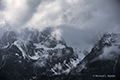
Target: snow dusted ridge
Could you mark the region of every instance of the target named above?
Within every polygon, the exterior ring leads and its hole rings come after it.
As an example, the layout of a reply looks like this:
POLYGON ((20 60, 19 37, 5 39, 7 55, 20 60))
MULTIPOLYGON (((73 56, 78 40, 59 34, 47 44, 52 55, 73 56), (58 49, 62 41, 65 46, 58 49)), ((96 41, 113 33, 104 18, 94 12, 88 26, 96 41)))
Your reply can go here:
POLYGON ((0 43, 4 43, 5 44, 1 44, 1 49, 10 49, 10 53, 14 54, 15 57, 19 57, 17 58, 21 60, 17 60, 16 59, 16 63, 18 61, 18 63, 22 65, 24 62, 28 62, 25 64, 32 63, 31 65, 35 67, 37 69, 41 69, 45 70, 43 71, 40 70, 40 74, 54 75, 67 74, 74 68, 78 66, 77 65, 81 60, 79 56, 78 57, 77 52, 74 52, 73 48, 66 45, 65 41, 60 37, 60 33, 57 32, 53 30, 47 29, 42 32, 34 31, 28 31, 21 34, 17 34, 14 32, 10 32, 10 31, 5 34, 4 35, 1 40, 0 43), (58 35, 59 35, 59 37, 55 37, 58 35), (3 40, 6 39, 6 41, 3 40), (55 34, 56 33, 58 34, 55 34), (12 49, 14 50, 11 50, 12 49))
POLYGON ((35 45, 37 49, 42 48, 45 50, 52 50, 57 49, 61 49, 65 48, 65 45, 58 44, 53 48, 49 48, 43 45, 40 44, 42 43, 38 44, 33 44, 35 45))
POLYGON ((116 64, 120 64, 116 62, 120 61, 119 60, 120 54, 120 34, 109 33, 105 33, 101 39, 95 44, 90 53, 86 56, 85 57, 77 66, 77 68, 74 68, 70 73, 70 74, 74 74, 75 72, 75 75, 82 74, 84 75, 85 78, 87 74, 88 78, 90 76, 89 74, 99 73, 102 74, 100 73, 105 74, 115 74, 115 70, 116 64))
MULTIPOLYGON (((22 53, 24 60, 26 56, 27 57, 28 57, 34 60, 36 60, 40 57, 38 52, 33 52, 36 54, 33 56, 28 55, 27 56, 26 51, 23 50, 22 46, 25 46, 25 48, 28 42, 22 40, 18 40, 13 43, 13 44, 18 47, 18 48, 22 53)), ((52 48, 49 48, 43 45, 42 46, 40 42, 39 44, 34 43, 34 45, 36 48, 34 49, 41 49, 41 48, 45 50, 45 51, 50 50, 61 49, 65 48, 65 46, 60 44, 57 44, 56 47, 52 48)), ((6 47, 9 45, 5 46, 6 47)))
MULTIPOLYGON (((34 55, 32 56, 27 54, 26 52, 27 50, 24 50, 22 47, 23 46, 25 46, 26 48, 27 49, 27 48, 26 45, 30 42, 27 42, 22 40, 18 40, 13 43, 16 47, 17 45, 17 48, 21 51, 22 55, 23 58, 26 59, 24 58, 29 58, 33 60, 39 60, 34 64, 36 65, 37 64, 38 65, 39 63, 39 67, 44 67, 45 66, 47 62, 46 61, 47 59, 51 59, 54 55, 55 56, 57 57, 55 58, 60 57, 58 58, 62 57, 62 52, 59 51, 62 50, 66 48, 66 46, 59 43, 53 48, 49 48, 44 45, 43 45, 40 43, 36 44, 38 43, 34 43, 33 46, 39 51, 34 51, 34 55), (52 56, 51 54, 50 56, 49 51, 53 51, 53 52, 52 56), (54 52, 56 49, 57 51, 57 53, 54 52), (41 49, 43 50, 40 50, 41 49), (39 61, 40 60, 42 61, 39 61)), ((58 61, 59 62, 54 65, 53 66, 51 69, 51 70, 54 74, 53 75, 68 74, 69 73, 71 69, 75 68, 80 61, 79 57, 78 59, 73 59, 71 58, 69 63, 66 63, 66 59, 62 61, 64 62, 62 63, 61 63, 58 61), (64 69, 62 69, 66 66, 68 68, 64 69)), ((69 50, 65 52, 69 54, 71 52, 69 50)))
POLYGON ((72 69, 78 66, 76 65, 81 61, 77 59, 78 60, 75 60, 71 59, 69 63, 66 63, 66 59, 61 65, 61 63, 55 64, 56 65, 52 68, 51 69, 54 73, 54 75, 60 75, 61 73, 64 74, 68 74, 71 70, 72 69), (63 67, 66 66, 67 66, 67 69, 64 70, 63 67))
POLYGON ((13 43, 16 47, 17 45, 17 47, 21 52, 24 59, 25 59, 26 55, 27 56, 24 50, 22 49, 20 44, 23 44, 18 42, 18 41, 16 41, 13 43))

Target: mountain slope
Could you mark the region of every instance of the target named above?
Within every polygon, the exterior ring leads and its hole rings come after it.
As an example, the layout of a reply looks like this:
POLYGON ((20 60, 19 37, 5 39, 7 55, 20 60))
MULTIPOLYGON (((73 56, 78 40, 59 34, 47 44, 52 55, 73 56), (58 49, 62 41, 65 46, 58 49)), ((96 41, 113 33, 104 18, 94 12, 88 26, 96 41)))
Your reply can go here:
POLYGON ((78 56, 75 54, 73 49, 71 48, 73 47, 68 47, 65 42, 62 38, 58 40, 57 38, 56 40, 56 36, 52 36, 51 34, 54 30, 48 28, 41 32, 35 31, 26 31, 24 35, 19 35, 12 31, 6 32, 3 36, 0 41, 1 45, 0 50, 0 79, 7 80, 36 80, 41 78, 41 76, 51 76, 64 74, 68 74, 72 68, 73 69, 79 63, 78 56))
POLYGON ((77 68, 73 69, 70 73, 72 75, 79 75, 78 79, 85 80, 97 80, 95 79, 100 80, 119 80, 120 78, 120 68, 119 70, 120 64, 120 34, 107 33, 105 34, 104 34, 100 41, 96 44, 95 45, 89 54, 78 64, 77 68))

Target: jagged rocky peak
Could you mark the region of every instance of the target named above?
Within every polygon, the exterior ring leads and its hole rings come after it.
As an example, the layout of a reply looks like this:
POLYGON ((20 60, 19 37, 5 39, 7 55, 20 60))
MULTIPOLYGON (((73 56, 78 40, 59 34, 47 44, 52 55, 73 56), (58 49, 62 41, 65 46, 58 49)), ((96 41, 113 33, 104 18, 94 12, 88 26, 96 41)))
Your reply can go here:
POLYGON ((100 41, 102 45, 100 46, 105 46, 103 45, 109 46, 116 42, 117 41, 119 40, 117 39, 120 35, 119 34, 111 33, 105 33, 101 39, 100 41))
MULTIPOLYGON (((24 30, 19 34, 12 31, 8 33, 10 37, 9 38, 13 39, 10 45, 3 48, 0 48, 0 68, 1 72, 0 73, 0 77, 8 76, 7 80, 11 75, 15 75, 14 71, 16 71, 17 75, 18 78, 20 73, 21 74, 23 78, 28 79, 30 79, 33 75, 37 75, 35 76, 38 77, 42 75, 46 75, 50 76, 55 75, 68 74, 72 68, 73 69, 79 62, 79 60, 77 54, 75 53, 74 52, 73 48, 68 46, 67 45, 64 40, 60 37, 57 37, 57 35, 55 35, 55 30, 51 28, 47 28, 40 32, 36 30, 32 30, 32 31, 25 29, 27 30, 24 30), (30 74, 25 77, 23 75, 30 74), (15 37, 15 39, 11 38, 14 37, 15 37), (14 36, 13 34, 14 32, 14 36), (8 64, 9 66, 8 68, 8 64), (29 73, 26 73, 27 72, 29 73)), ((8 36, 2 36, 5 38, 0 40, 2 41, 8 39, 8 36)), ((15 79, 14 77, 11 78, 15 79)), ((3 34, 6 35, 6 34, 7 33, 3 34)))
POLYGON ((113 45, 118 45, 120 42, 120 34, 115 33, 111 33, 109 32, 108 34, 108 32, 104 34, 101 38, 95 45, 92 50, 93 52, 94 50, 97 51, 101 50, 105 47, 109 47, 113 45))
POLYGON ((27 57, 28 54, 32 56, 37 54, 34 54, 39 51, 37 50, 47 50, 60 49, 66 48, 67 46, 64 40, 60 37, 59 40, 55 37, 57 36, 53 36, 52 33, 56 30, 50 27, 48 27, 41 31, 36 30, 32 30, 26 29, 23 30, 19 33, 12 31, 8 31, 5 33, 4 34, 1 39, 0 41, 1 45, 0 43, 1 48, 6 48, 12 45, 15 45, 22 53, 24 58, 27 57))
MULTIPOLYGON (((120 34, 116 33, 106 33, 102 36, 104 37, 100 37, 102 38, 95 44, 90 53, 88 56, 90 57, 91 55, 91 59, 95 58, 95 57, 100 55, 106 51, 110 49, 111 50, 115 50, 119 49, 120 43, 120 34)), ((86 57, 87 59, 87 56, 86 57)))
POLYGON ((97 42, 91 51, 91 54, 89 55, 94 55, 94 56, 90 58, 92 59, 96 57, 100 57, 99 58, 101 57, 103 59, 104 58, 109 59, 107 58, 111 58, 112 61, 114 56, 115 57, 119 55, 120 55, 119 53, 120 49, 119 51, 120 47, 120 34, 116 33, 105 33, 102 38, 98 41, 98 44, 97 42))
POLYGON ((25 42, 29 42, 30 41, 37 44, 40 43, 45 46, 50 48, 54 48, 57 44, 66 45, 65 41, 60 37, 58 41, 57 37, 52 35, 52 33, 56 30, 54 28, 48 27, 44 29, 45 30, 40 31, 33 29, 35 30, 24 29, 20 31, 22 32, 18 33, 13 31, 9 31, 5 32, 0 41, 1 45, 1 47, 6 46, 9 44, 14 43, 16 41, 20 41, 24 43, 25 42))
MULTIPOLYGON (((120 78, 120 73, 119 73, 120 71, 118 67, 120 67, 120 34, 112 33, 105 33, 102 38, 98 41, 92 49, 90 53, 77 65, 77 67, 72 70, 71 70, 70 74, 73 75, 79 75, 81 76, 77 78, 79 79, 88 80, 96 80, 97 76, 98 78, 99 76, 100 80, 119 80, 120 78), (112 75, 113 75, 113 77, 109 77, 112 75)), ((73 76, 72 78, 74 78, 73 76)))

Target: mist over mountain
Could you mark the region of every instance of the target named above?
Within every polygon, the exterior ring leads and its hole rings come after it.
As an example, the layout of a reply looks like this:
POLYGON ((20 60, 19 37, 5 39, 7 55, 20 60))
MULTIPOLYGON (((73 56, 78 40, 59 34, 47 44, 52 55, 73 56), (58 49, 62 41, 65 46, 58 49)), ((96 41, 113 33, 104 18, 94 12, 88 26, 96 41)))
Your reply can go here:
POLYGON ((13 79, 20 80, 28 80, 26 79, 35 80, 43 79, 48 80, 71 80, 75 79, 86 80, 90 79, 95 80, 98 78, 101 80, 119 80, 120 77, 119 72, 120 74, 119 68, 120 64, 119 60, 120 54, 120 44, 119 46, 120 40, 120 34, 112 33, 105 33, 102 37, 94 46, 90 51, 91 52, 86 51, 80 52, 82 51, 78 51, 70 46, 67 45, 65 41, 62 37, 57 38, 55 33, 53 33, 57 30, 49 27, 40 32, 37 30, 24 30, 24 33, 17 33, 13 31, 6 31, 0 40, 0 79, 3 80, 15 80, 13 79))
POLYGON ((64 74, 68 74, 70 71, 72 69, 80 62, 81 58, 80 59, 76 52, 74 52, 73 48, 69 46, 67 46, 66 42, 60 37, 61 38, 57 38, 54 33, 54 29, 48 28, 46 28, 46 29, 41 32, 37 31, 39 30, 28 31, 30 30, 25 30, 25 33, 19 34, 13 31, 9 31, 5 33, 2 37, 0 41, 0 79, 5 80, 11 80, 15 79, 19 80, 23 79, 27 80, 28 79, 33 79, 35 76, 35 79, 42 79, 41 76, 51 76, 64 74))
POLYGON ((119 80, 120 69, 119 71, 120 64, 120 44, 119 46, 120 40, 120 33, 119 35, 120 27, 120 0, 33 0, 0 0, 0 80, 58 80, 119 80))
MULTIPOLYGON (((92 40, 102 35, 106 32, 119 32, 120 28, 119 29, 120 19, 119 15, 120 13, 119 4, 119 0, 94 0, 96 1, 88 0, 73 0, 75 1, 69 0, 59 0, 61 1, 55 0, 34 0, 36 1, 28 0, 30 1, 22 0, 23 1, 19 0, 15 1, 11 0, 0 0, 0 32, 2 35, 5 31, 6 30, 12 30, 19 31, 19 33, 22 29, 27 27, 28 28, 32 29, 34 28, 40 30, 40 31, 47 27, 59 27, 63 33, 66 33, 62 36, 65 38, 67 38, 67 36, 72 35, 70 39, 66 39, 69 44, 76 43, 74 42, 80 43, 79 41, 75 41, 73 40, 78 40, 82 41, 83 38, 80 37, 83 36, 84 38, 83 42, 81 42, 87 44, 86 43, 86 42, 91 44, 91 43, 95 44, 92 40), (74 31, 70 33, 67 33, 65 32, 70 30, 74 30, 74 31), (79 36, 75 35, 77 34, 81 35, 79 36), (91 41, 93 42, 88 42, 91 41)), ((85 44, 81 45, 82 46, 85 44)))

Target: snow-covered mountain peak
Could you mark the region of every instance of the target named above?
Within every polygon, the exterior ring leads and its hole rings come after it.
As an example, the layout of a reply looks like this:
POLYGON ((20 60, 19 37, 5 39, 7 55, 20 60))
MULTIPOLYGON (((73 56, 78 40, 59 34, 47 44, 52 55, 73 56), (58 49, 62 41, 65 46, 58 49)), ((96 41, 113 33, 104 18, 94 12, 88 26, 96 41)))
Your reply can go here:
MULTIPOLYGON (((45 71, 40 71, 40 73, 41 75, 46 74, 53 75, 68 74, 72 68, 73 69, 78 64, 80 60, 79 60, 77 55, 74 51, 72 47, 67 46, 65 41, 60 37, 55 37, 60 34, 57 31, 57 35, 54 34, 56 34, 56 30, 54 33, 54 30, 48 28, 40 32, 36 30, 34 31, 27 31, 20 34, 17 33, 13 31, 6 32, 0 40, 2 44, 0 45, 2 46, 1 49, 2 52, 8 55, 9 53, 9 56, 14 57, 16 62, 17 62, 16 65, 19 64, 24 64, 24 65, 29 63, 30 65, 35 67, 35 69, 42 69, 45 71)), ((6 56, 6 60, 11 58, 7 58, 6 56)), ((4 59, 3 60, 4 62, 4 59)))
POLYGON ((117 76, 110 79, 107 78, 109 77, 105 77, 105 79, 111 80, 116 79, 114 80, 119 80, 117 79, 119 76, 119 68, 118 68, 120 65, 120 44, 119 46, 120 40, 120 34, 116 33, 105 33, 101 39, 95 44, 90 53, 86 56, 85 57, 77 66, 77 67, 72 70, 71 70, 70 74, 73 75, 71 74, 75 75, 79 75, 82 76, 78 78, 78 79, 82 77, 83 78, 85 78, 85 80, 89 80, 88 79, 92 80, 96 80, 96 78, 95 77, 91 77, 95 74, 101 75, 102 74, 107 75, 112 74, 117 76))

